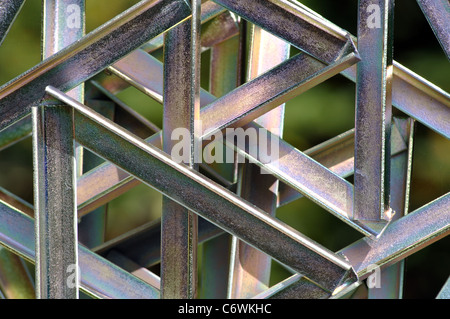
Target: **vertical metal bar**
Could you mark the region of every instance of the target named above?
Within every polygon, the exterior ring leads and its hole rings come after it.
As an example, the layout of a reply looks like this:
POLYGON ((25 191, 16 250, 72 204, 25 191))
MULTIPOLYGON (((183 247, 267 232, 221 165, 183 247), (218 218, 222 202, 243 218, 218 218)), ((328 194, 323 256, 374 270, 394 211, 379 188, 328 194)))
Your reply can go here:
MULTIPOLYGON (((232 261, 229 288, 228 294, 230 298, 247 298, 252 297, 265 290, 269 284, 271 264, 271 257, 233 237, 232 261)), ((290 45, 260 28, 253 25, 251 30, 249 62, 249 66, 247 78, 251 80, 289 58, 290 45)), ((261 173, 261 169, 256 164, 246 163, 242 172, 239 177, 240 189, 240 196, 275 217, 277 203, 278 181, 274 176, 261 173)), ((274 134, 280 136, 283 128, 284 104, 282 104, 254 121, 274 134)))
MULTIPOLYGON (((170 154, 175 144, 172 140, 172 134, 175 129, 186 129, 190 135, 187 166, 195 167, 197 138, 200 113, 200 26, 201 0, 191 0, 192 18, 184 22, 167 32, 165 40, 164 59, 164 108, 163 131, 163 150, 170 154)), ((161 298, 195 298, 197 294, 197 255, 198 217, 192 212, 167 197, 163 197, 163 204, 161 224, 162 233, 161 248, 161 298)))
MULTIPOLYGON (((85 0, 43 0, 43 34, 42 60, 46 59, 83 37, 85 33, 85 0)), ((69 91, 67 94, 81 103, 84 103, 84 84, 82 84, 69 91)), ((77 176, 81 176, 83 163, 82 158, 83 151, 82 147, 77 146, 75 151, 77 162, 77 176)))
MULTIPOLYGON (((397 220, 406 215, 408 211, 409 193, 410 181, 412 162, 412 157, 414 122, 411 118, 400 118, 394 117, 394 123, 391 130, 399 130, 399 135, 409 147, 402 152, 391 157, 391 167, 392 173, 390 178, 391 190, 391 203, 392 209, 397 211, 392 220, 397 220)), ((403 282, 405 265, 405 261, 402 260, 380 271, 380 287, 368 287, 368 299, 401 299, 403 294, 403 282)))
MULTIPOLYGON (((64 0, 60 1, 52 0, 43 0, 44 10, 43 15, 44 20, 43 37, 43 60, 63 49, 85 35, 85 0, 64 0)), ((103 231, 106 212, 104 208, 100 208, 96 212, 92 212, 89 216, 84 218, 78 227, 80 231, 80 240, 89 247, 101 244, 101 238, 98 237, 105 232, 103 231)), ((75 147, 75 155, 77 166, 77 177, 80 177, 83 173, 84 160, 83 156, 84 150, 78 143, 75 147)), ((84 83, 69 91, 67 94, 84 104, 84 83)))
POLYGON ((77 239, 76 190, 76 177, 73 139, 73 110, 64 104, 54 106, 32 106, 34 169, 34 176, 36 232, 36 283, 37 297, 45 299, 63 298, 68 299, 78 298, 78 262, 77 239))
POLYGON ((390 219, 389 201, 390 151, 390 135, 392 111, 391 83, 393 74, 392 51, 393 9, 394 0, 359 0, 358 33, 358 50, 362 59, 357 66, 356 97, 355 142, 355 164, 354 185, 355 189, 353 219, 361 221, 377 222, 390 219))
MULTIPOLYGON (((229 266, 231 236, 228 234, 223 234, 204 243, 202 249, 202 270, 199 290, 201 298, 221 299, 226 298, 229 266)), ((210 78, 210 93, 219 97, 233 90, 238 85, 239 63, 239 53, 240 37, 236 36, 225 41, 219 43, 212 46, 211 51, 210 78)), ((228 180, 235 182, 236 170, 237 166, 236 163, 214 163, 209 164, 228 180)), ((217 145, 214 147, 226 147, 223 145, 217 145)))
MULTIPOLYGON (((34 106, 32 110, 33 139, 35 178, 36 250, 36 289, 38 298, 78 298, 79 277, 77 239, 76 180, 77 171, 74 150, 73 110, 65 105, 52 105, 48 102, 43 102, 48 105, 34 106)), ((70 1, 43 0, 43 36, 42 59, 46 59, 83 36, 84 30, 84 0, 70 1)), ((83 101, 83 85, 71 90, 68 94, 79 101, 83 101)))

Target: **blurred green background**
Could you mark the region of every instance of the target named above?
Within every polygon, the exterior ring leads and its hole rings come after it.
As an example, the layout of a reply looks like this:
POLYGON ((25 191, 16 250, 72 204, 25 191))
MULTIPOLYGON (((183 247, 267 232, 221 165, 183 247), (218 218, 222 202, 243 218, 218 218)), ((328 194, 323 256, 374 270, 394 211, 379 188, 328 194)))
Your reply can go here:
MULTIPOLYGON (((286 109, 284 139, 302 151, 354 127, 355 87, 353 83, 341 76, 336 76, 288 102, 286 109)), ((394 59, 446 91, 450 91, 450 64, 416 2, 411 0, 397 0, 395 10, 394 43, 394 59)), ((409 212, 450 191, 450 154, 449 141, 420 124, 416 124, 409 212)), ((28 0, 0 49, 0 84, 5 83, 40 62, 41 10, 41 0, 28 0)), ((301 199, 279 209, 276 216, 333 251, 340 249, 360 238, 360 234, 307 199, 301 199)), ((449 239, 445 238, 407 258, 404 298, 434 298, 449 275, 450 264, 449 253, 449 239)), ((161 195, 145 186, 141 185, 111 202, 108 207, 108 215, 106 229, 106 240, 159 217, 161 208, 161 195)), ((31 139, 29 138, 0 153, 0 185, 29 202, 33 203, 31 139)), ((305 0, 300 1, 332 22, 356 35, 357 0, 305 0)), ((91 31, 137 2, 136 0, 86 0, 86 32, 91 31)), ((134 88, 129 88, 117 96, 156 124, 161 127, 162 107, 134 88)), ((205 52, 202 58, 202 86, 208 90, 207 74, 209 52, 205 52)), ((289 275, 274 262, 272 284, 289 275)))

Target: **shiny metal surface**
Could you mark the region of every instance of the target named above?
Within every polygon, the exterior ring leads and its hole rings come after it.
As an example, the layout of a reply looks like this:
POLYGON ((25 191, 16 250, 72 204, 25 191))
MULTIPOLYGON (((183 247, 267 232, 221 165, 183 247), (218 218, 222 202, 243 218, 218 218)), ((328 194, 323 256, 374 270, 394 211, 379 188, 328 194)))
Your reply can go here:
MULTIPOLYGON (((337 299, 342 298, 399 299, 404 296, 405 258, 450 234, 450 192, 410 212, 409 201, 414 153, 415 121, 450 139, 450 94, 393 60, 393 0, 357 1, 358 23, 355 37, 295 0, 143 0, 88 34, 84 35, 85 0, 42 1, 42 62, 0 88, 0 152, 32 136, 34 169, 34 206, 0 186, 0 298, 79 298, 79 291, 92 298, 257 298, 337 299), (339 74, 355 82, 355 128, 303 151, 283 139, 285 102, 339 74), (359 232, 361 239, 335 252, 322 245, 277 218, 277 210, 303 196, 359 232), (142 183, 163 194, 161 216, 105 242, 107 204, 142 183), (162 106, 162 128, 155 124, 121 100, 119 94, 131 86, 162 106), (188 133, 186 161, 180 163, 170 155, 177 143, 172 132, 183 127, 188 133), (210 140, 232 129, 254 130, 258 132, 250 143, 240 144, 238 139, 210 140), (213 148, 232 151, 233 162, 206 162, 200 155, 213 148), (79 8, 81 28, 67 28, 66 9, 69 4, 79 8), (275 260, 289 272, 287 278, 271 286, 271 266, 275 260), (278 149, 277 159, 268 161, 261 152, 263 138, 269 144, 274 141, 278 149), (201 81, 201 58, 210 53, 208 86, 201 81), (368 24, 369 5, 380 9, 380 26, 368 24), (381 271, 381 289, 368 285, 374 267, 381 271), (82 150, 87 149, 100 157, 86 161, 82 150), (36 278, 34 283, 27 262, 35 264, 36 278), (301 52, 291 55, 291 47, 301 52)), ((448 59, 449 54, 448 1, 416 0, 448 59)), ((4 0, 0 4, 0 46, 25 2, 4 0)), ((449 279, 435 298, 449 298, 449 279)))

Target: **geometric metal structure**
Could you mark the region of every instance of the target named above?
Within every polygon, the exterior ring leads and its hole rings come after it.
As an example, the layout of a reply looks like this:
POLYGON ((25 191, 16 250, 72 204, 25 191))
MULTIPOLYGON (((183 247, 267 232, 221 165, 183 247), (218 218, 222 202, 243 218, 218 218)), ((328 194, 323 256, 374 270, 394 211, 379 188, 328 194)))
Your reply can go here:
MULTIPOLYGON (((144 0, 85 36, 84 31, 84 0, 43 0, 43 61, 28 71, 0 87, 0 151, 33 134, 34 206, 0 188, 0 244, 8 250, 0 249, 0 291, 4 297, 79 298, 79 291, 96 298, 345 298, 364 288, 366 278, 369 298, 398 298, 402 296, 403 259, 450 233, 450 192, 407 214, 415 120, 448 139, 450 135, 450 95, 392 59, 393 0, 358 1, 358 34, 352 35, 294 0, 144 0), (356 84, 355 128, 304 152, 282 139, 285 102, 340 73, 356 84), (142 182, 163 194, 162 218, 112 240, 84 246, 81 236, 95 237, 106 215, 102 206, 142 182), (309 199, 360 233, 363 238, 337 252, 330 250, 276 218, 276 209, 302 196, 309 199), (116 98, 117 93, 131 85, 163 105, 164 114, 162 130, 116 98), (200 57, 202 50, 211 50, 209 92, 200 87, 200 57), (293 274, 278 284, 269 286, 271 259, 275 259, 293 274), (179 145, 173 135, 178 128, 188 133, 185 161, 175 160, 173 150, 179 145), (83 171, 85 149, 96 154, 107 162, 91 162, 92 170, 83 171), (277 156, 268 160, 261 151, 264 143, 276 146, 277 156), (36 265, 35 286, 28 276, 22 258, 36 265), (246 139, 228 138, 232 132, 257 132, 246 139), (208 284, 199 291, 198 274, 200 266, 208 284), (201 266, 197 263, 199 242, 204 244, 201 266), (163 47, 163 62, 151 54, 163 47), (393 116, 392 107, 402 111, 407 117, 393 116), (78 224, 79 217, 92 216, 88 223, 78 224), (225 160, 218 155, 221 149, 232 155, 225 160), (149 269, 160 262, 160 276, 149 269), (301 52, 290 57, 291 46, 301 52), (354 174, 354 183, 345 179, 354 174)), ((449 51, 449 2, 417 0, 448 57, 449 51)), ((0 7, 0 45, 24 1, 4 0, 0 7)), ((448 281, 438 296, 448 296, 448 281)))

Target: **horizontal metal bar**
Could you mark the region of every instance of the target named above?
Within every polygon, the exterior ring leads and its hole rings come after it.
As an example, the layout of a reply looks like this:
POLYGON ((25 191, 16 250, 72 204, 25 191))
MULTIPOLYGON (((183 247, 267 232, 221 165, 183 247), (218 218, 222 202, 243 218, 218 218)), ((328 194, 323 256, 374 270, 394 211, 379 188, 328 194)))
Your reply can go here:
POLYGON ((0 46, 1 46, 13 23, 19 13, 25 2, 25 0, 3 0, 0 6, 0 46))
POLYGON ((44 97, 46 85, 52 85, 64 91, 71 89, 88 79, 144 43, 189 17, 191 13, 190 7, 185 0, 153 0, 140 2, 71 45, 60 51, 0 88, 0 131, 29 114, 32 103, 44 97))
POLYGON ((364 238, 341 250, 339 253, 345 256, 355 268, 360 279, 366 278, 370 273, 373 265, 383 268, 405 258, 415 252, 444 237, 450 233, 450 192, 392 223, 388 226, 381 237, 374 241, 364 238))
MULTIPOLYGON (((78 116, 83 117, 85 122, 90 122, 89 130, 76 128, 78 141, 84 146, 138 177, 151 187, 156 189, 168 197, 243 240, 249 244, 269 254, 274 258, 306 276, 326 289, 335 292, 348 283, 357 280, 347 262, 278 220, 267 215, 263 212, 212 181, 206 179, 196 171, 185 166, 176 163, 166 154, 127 132, 110 121, 100 116, 55 88, 47 87, 46 91, 54 97, 74 107, 78 116), (127 157, 119 155, 126 149, 127 157), (108 145, 115 140, 113 149, 108 145), (117 149, 121 146, 126 148, 124 150, 117 149), (99 138, 92 139, 93 134, 99 138)), ((84 120, 80 119, 78 123, 82 126, 84 120)))
POLYGON ((448 59, 450 60, 450 23, 449 25, 450 17, 450 3, 445 0, 417 0, 418 3, 425 16, 434 32, 436 37, 438 40, 448 59))
MULTIPOLYGON (((155 288, 146 284, 132 275, 92 252, 83 246, 79 245, 78 247, 81 278, 80 290, 91 296, 98 298, 129 299, 148 299, 159 298, 159 291, 155 288)), ((11 251, 32 263, 35 263, 34 220, 17 209, 0 201, 0 243, 11 251)))

